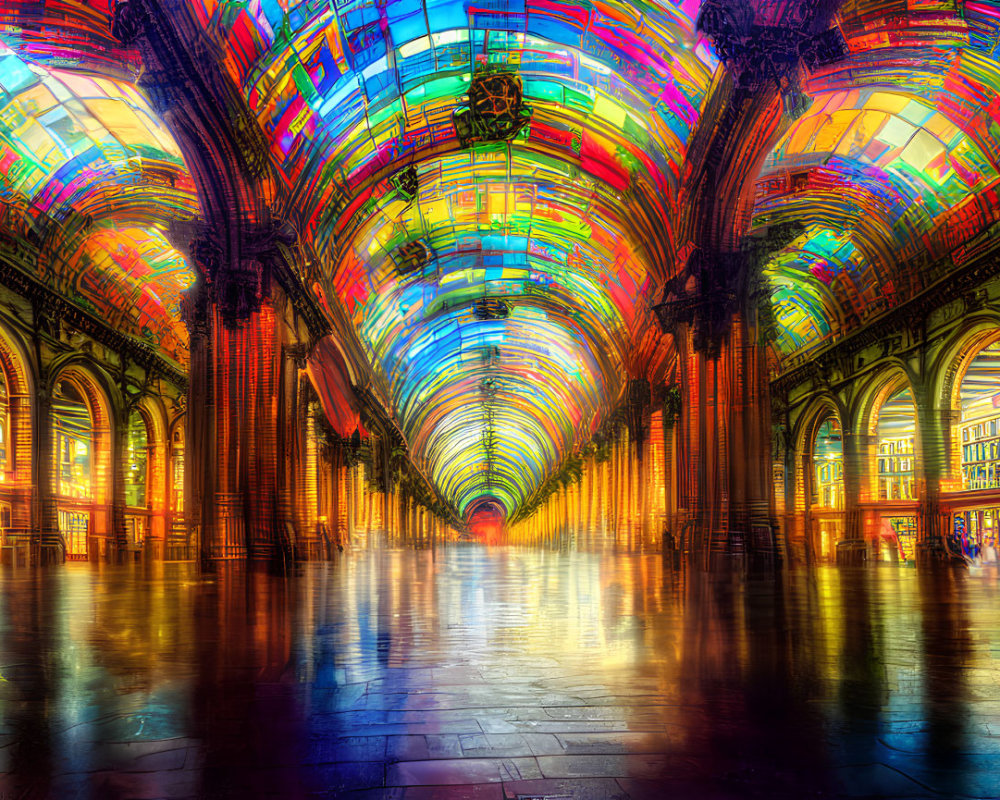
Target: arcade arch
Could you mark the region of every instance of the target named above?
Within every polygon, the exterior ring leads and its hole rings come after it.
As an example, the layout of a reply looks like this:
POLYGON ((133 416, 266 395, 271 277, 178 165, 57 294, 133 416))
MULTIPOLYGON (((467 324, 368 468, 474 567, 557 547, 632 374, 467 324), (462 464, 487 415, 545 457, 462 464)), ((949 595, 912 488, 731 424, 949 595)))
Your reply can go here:
POLYGON ((986 333, 980 332, 969 337, 952 362, 954 370, 948 396, 951 409, 951 428, 946 479, 942 486, 945 507, 949 514, 949 528, 945 533, 952 538, 952 547, 970 558, 996 561, 1000 531, 1000 329, 986 333))
POLYGON ((795 506, 803 521, 802 537, 805 543, 807 559, 829 560, 835 558, 837 542, 844 536, 844 471, 843 430, 840 411, 831 400, 824 399, 804 417, 808 420, 799 433, 797 451, 801 455, 795 490, 795 506))
POLYGON ((84 367, 71 365, 57 374, 52 384, 51 425, 52 433, 52 492, 56 508, 57 524, 67 558, 80 560, 105 556, 110 530, 112 455, 112 431, 110 403, 93 375, 84 367))
POLYGON ((833 559, 836 554, 836 543, 843 537, 844 521, 844 471, 843 430, 837 415, 830 414, 821 422, 812 439, 811 456, 811 483, 808 501, 811 518, 815 527, 817 554, 821 559, 833 559))
POLYGON ((864 457, 861 463, 866 465, 867 481, 862 481, 862 507, 864 522, 864 533, 871 553, 877 560, 910 561, 916 558, 918 496, 917 489, 917 465, 919 456, 917 411, 912 386, 906 375, 900 372, 881 380, 869 395, 865 412, 862 416, 864 457))
POLYGON ((31 518, 33 447, 33 383, 24 352, 17 338, 0 325, 0 527, 6 537, 9 532, 17 531, 24 535, 30 530, 31 518))

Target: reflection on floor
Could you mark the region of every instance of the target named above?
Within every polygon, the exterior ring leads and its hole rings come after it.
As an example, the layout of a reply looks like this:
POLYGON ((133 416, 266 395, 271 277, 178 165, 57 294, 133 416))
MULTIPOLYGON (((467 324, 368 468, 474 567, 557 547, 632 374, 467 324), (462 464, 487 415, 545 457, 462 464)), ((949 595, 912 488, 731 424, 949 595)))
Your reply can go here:
POLYGON ((672 572, 656 555, 598 554, 460 545, 434 550, 354 551, 333 564, 311 564, 291 580, 229 568, 203 577, 187 564, 99 569, 86 564, 0 573, 0 796, 65 798, 252 797, 466 798, 567 797, 993 797, 1000 795, 1000 588, 996 571, 927 574, 888 565, 860 570, 824 568, 769 577, 672 572))

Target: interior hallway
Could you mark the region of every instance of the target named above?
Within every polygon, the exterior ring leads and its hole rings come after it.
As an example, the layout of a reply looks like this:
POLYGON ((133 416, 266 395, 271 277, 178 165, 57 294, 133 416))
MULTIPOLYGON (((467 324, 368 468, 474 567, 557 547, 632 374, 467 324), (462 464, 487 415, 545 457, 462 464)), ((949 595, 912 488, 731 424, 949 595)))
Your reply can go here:
POLYGON ((0 774, 0 795, 12 797, 107 798, 214 797, 477 798, 990 797, 1000 795, 996 758, 1000 742, 1000 624, 995 610, 1000 586, 997 569, 925 572, 885 564, 860 568, 824 566, 760 574, 674 570, 657 554, 452 544, 432 549, 353 549, 331 563, 307 563, 296 576, 282 578, 234 564, 200 575, 193 564, 153 562, 126 566, 71 564, 56 570, 6 570, 0 577, 0 774))

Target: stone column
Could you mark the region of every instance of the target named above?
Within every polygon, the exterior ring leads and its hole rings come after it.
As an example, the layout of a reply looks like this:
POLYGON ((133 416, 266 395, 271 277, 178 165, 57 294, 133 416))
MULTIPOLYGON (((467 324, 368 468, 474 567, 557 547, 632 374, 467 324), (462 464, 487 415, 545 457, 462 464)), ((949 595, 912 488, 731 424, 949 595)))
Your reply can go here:
POLYGON ((126 531, 126 497, 125 488, 128 465, 126 457, 126 445, 128 433, 128 422, 132 406, 126 399, 122 408, 113 409, 114 418, 111 422, 111 452, 112 466, 110 478, 109 529, 109 561, 124 563, 129 553, 126 531))
POLYGON ((213 339, 216 428, 215 447, 217 519, 212 551, 212 558, 248 558, 269 560, 278 556, 278 534, 277 479, 279 467, 277 389, 280 352, 275 315, 269 303, 265 302, 245 319, 230 325, 220 323, 218 309, 213 339))
POLYGON ((942 482, 949 478, 951 469, 951 438, 954 425, 960 412, 951 409, 928 406, 923 402, 917 403, 919 445, 922 469, 920 499, 917 522, 918 529, 917 558, 918 564, 934 563, 948 560, 945 538, 949 529, 947 512, 941 510, 942 482))
MULTIPOLYGON (((288 478, 287 449, 295 444, 294 436, 284 430, 294 416, 296 367, 284 348, 286 336, 283 315, 274 309, 287 307, 280 289, 270 281, 264 265, 252 259, 240 262, 240 269, 230 269, 226 261, 204 256, 205 247, 194 246, 196 258, 204 258, 202 270, 212 278, 198 283, 186 299, 186 318, 191 335, 191 369, 189 381, 188 516, 200 526, 202 560, 250 557, 261 561, 289 557, 281 496, 296 484, 288 478)), ((288 512, 292 499, 286 493, 283 511, 288 512)))
POLYGON ((775 524, 772 513, 771 490, 772 461, 771 454, 771 413, 764 355, 756 341, 756 332, 749 324, 745 314, 740 313, 733 322, 728 344, 730 365, 727 377, 728 401, 723 409, 728 425, 726 444, 730 510, 729 527, 744 534, 748 554, 768 557, 776 556, 775 524))
POLYGON ((32 464, 34 490, 33 501, 32 525, 35 535, 32 545, 32 561, 38 564, 48 564, 64 561, 66 556, 65 546, 58 529, 58 515, 56 497, 55 475, 53 469, 54 433, 52 423, 52 397, 44 382, 44 377, 40 377, 36 397, 36 416, 34 430, 34 458, 32 464))
POLYGON ((764 428, 770 424, 760 360, 741 316, 737 316, 729 333, 716 342, 717 348, 696 347, 688 325, 674 341, 680 340, 682 410, 680 416, 680 504, 689 510, 693 550, 707 557, 710 552, 726 552, 731 546, 773 555, 774 545, 770 508, 770 438, 764 428))
POLYGON ((184 479, 184 517, 188 532, 188 543, 198 545, 200 560, 204 563, 214 556, 213 544, 217 538, 215 508, 215 405, 213 348, 211 338, 214 320, 214 313, 209 287, 200 277, 183 298, 182 315, 189 334, 189 377, 185 428, 184 479))
MULTIPOLYGON (((277 383, 276 413, 277 417, 276 431, 278 460, 277 469, 277 523, 286 529, 279 531, 279 541, 285 541, 289 522, 293 527, 295 542, 296 558, 305 557, 315 536, 317 491, 316 474, 307 475, 307 448, 316 445, 308 441, 312 428, 308 421, 308 403, 300 390, 301 372, 305 368, 306 346, 293 342, 283 342, 280 347, 277 383)), ((283 327, 281 319, 276 319, 276 325, 283 327)), ((288 304, 282 303, 285 313, 288 304)), ((317 474, 319 468, 317 463, 314 468, 317 474)))
POLYGON ((863 481, 870 480, 869 457, 872 437, 867 434, 858 434, 846 428, 843 434, 844 478, 844 541, 838 545, 837 556, 838 563, 857 563, 865 560, 867 551, 864 535, 863 514, 859 504, 868 496, 863 481))

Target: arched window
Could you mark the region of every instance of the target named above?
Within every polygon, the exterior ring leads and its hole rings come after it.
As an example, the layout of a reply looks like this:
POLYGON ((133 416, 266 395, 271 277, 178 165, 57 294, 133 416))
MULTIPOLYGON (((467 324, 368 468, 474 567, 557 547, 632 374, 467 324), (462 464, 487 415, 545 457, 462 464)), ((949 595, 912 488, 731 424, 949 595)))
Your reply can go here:
POLYGON ((840 423, 835 417, 829 417, 819 426, 813 448, 813 459, 814 475, 812 505, 834 510, 842 510, 844 506, 843 453, 843 438, 840 423))
POLYGON ((88 500, 92 497, 93 424, 90 409, 81 391, 74 382, 63 380, 56 385, 52 409, 55 440, 56 490, 60 497, 88 500))
POLYGON ((54 464, 56 493, 59 497, 58 518, 59 529, 65 541, 67 556, 71 558, 82 558, 87 556, 88 537, 91 533, 92 519, 90 512, 81 503, 93 500, 94 427, 90 408, 80 387, 73 381, 63 379, 56 383, 52 407, 52 419, 54 435, 54 464))
POLYGON ((8 529, 14 526, 23 529, 30 525, 32 492, 21 490, 31 488, 32 472, 32 407, 35 397, 20 350, 7 336, 5 331, 0 330, 0 528, 8 529))
POLYGON ((876 429, 877 452, 878 499, 884 501, 915 499, 914 478, 915 470, 914 447, 916 428, 916 416, 912 393, 908 387, 891 395, 879 410, 876 429))
POLYGON ((149 439, 146 421, 139 411, 133 411, 129 418, 125 448, 126 467, 125 472, 125 494, 127 506, 137 508, 145 507, 147 503, 147 479, 149 452, 149 439))
POLYGON ((963 378, 960 389, 960 424, 962 489, 967 491, 1000 488, 1000 340, 984 348, 971 362, 963 378))

